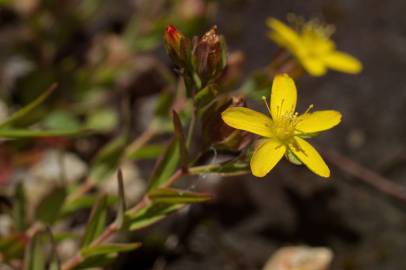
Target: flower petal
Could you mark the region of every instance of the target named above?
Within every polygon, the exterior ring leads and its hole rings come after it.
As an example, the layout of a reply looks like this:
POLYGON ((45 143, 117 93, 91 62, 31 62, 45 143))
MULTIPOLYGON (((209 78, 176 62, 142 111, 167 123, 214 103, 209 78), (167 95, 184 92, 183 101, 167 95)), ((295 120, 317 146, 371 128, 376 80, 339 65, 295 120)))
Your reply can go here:
POLYGON ((297 57, 305 70, 311 75, 317 77, 325 75, 327 71, 326 65, 321 59, 311 56, 305 56, 297 55, 297 57))
POLYGON ((335 70, 348 73, 355 74, 361 72, 362 68, 362 63, 357 59, 348 54, 342 52, 336 51, 326 55, 323 59, 323 60, 328 67, 335 70))
POLYGON ((286 115, 292 115, 295 111, 297 99, 297 92, 295 84, 293 80, 286 74, 279 74, 281 75, 276 75, 273 81, 271 97, 270 104, 271 114, 274 119, 278 119, 286 115))
POLYGON ((243 130, 266 137, 272 137, 270 126, 272 121, 269 117, 261 113, 245 107, 230 107, 222 113, 222 118, 225 123, 230 126, 237 129, 243 130))
POLYGON ((283 46, 291 47, 297 45, 299 41, 299 36, 297 32, 292 29, 292 28, 280 21, 274 18, 268 18, 266 22, 267 26, 273 31, 270 34, 270 38, 278 44, 278 45, 283 46))
POLYGON ((330 110, 326 110, 322 111, 318 111, 311 113, 306 113, 298 117, 298 123, 295 128, 300 132, 305 133, 312 133, 327 130, 337 125, 341 122, 341 115, 338 111, 330 110))
POLYGON ((305 140, 295 136, 295 143, 289 145, 289 148, 297 158, 309 168, 313 172, 318 175, 322 177, 326 177, 326 178, 330 176, 330 171, 328 167, 325 162, 315 148, 305 140))
POLYGON ((257 177, 264 177, 280 160, 283 156, 286 151, 286 147, 276 140, 270 139, 268 140, 264 140, 256 149, 251 159, 250 163, 252 174, 257 177))

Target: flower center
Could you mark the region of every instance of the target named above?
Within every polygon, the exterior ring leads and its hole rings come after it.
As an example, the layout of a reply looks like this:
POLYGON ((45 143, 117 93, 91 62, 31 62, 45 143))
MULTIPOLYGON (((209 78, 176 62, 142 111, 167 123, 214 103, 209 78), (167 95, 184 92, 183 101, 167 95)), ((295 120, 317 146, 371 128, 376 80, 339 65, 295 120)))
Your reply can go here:
POLYGON ((298 122, 297 119, 297 113, 293 114, 287 114, 283 115, 277 119, 274 119, 271 126, 272 133, 274 136, 276 138, 285 144, 288 144, 293 138, 295 133, 295 129, 298 122))
POLYGON ((298 16, 294 14, 288 14, 288 20, 300 35, 302 40, 303 47, 301 47, 309 57, 313 57, 317 58, 322 55, 334 48, 334 44, 330 37, 335 31, 335 27, 332 25, 325 24, 316 18, 306 22, 303 17, 298 16))

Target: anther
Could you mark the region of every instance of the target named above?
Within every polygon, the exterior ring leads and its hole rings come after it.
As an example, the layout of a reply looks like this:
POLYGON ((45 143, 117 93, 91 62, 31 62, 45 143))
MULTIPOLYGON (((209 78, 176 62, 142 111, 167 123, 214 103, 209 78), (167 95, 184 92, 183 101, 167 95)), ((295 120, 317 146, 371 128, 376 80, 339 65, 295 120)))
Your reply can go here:
POLYGON ((265 96, 262 96, 262 100, 264 101, 265 105, 268 110, 269 114, 272 115, 271 112, 271 110, 268 104, 267 99, 265 96))

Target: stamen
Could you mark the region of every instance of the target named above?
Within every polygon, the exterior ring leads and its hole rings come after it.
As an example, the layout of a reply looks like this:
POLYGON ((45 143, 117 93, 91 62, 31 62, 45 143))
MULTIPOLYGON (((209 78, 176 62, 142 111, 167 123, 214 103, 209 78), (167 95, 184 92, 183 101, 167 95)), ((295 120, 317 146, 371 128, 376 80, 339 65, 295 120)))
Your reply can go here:
POLYGON ((314 106, 312 103, 310 106, 309 104, 309 106, 305 112, 303 113, 305 114, 309 113, 311 109, 312 110, 314 106))
POLYGON ((304 18, 293 13, 288 13, 287 16, 287 20, 289 23, 295 30, 300 31, 300 29, 302 29, 305 23, 305 19, 304 18))
POLYGON ((335 31, 335 27, 334 25, 326 24, 322 23, 320 20, 316 19, 312 19, 303 25, 302 30, 305 32, 311 33, 316 36, 320 38, 324 38, 327 39, 331 37, 331 36, 335 31))
POLYGON ((267 98, 264 96, 262 96, 262 100, 264 101, 265 105, 268 110, 269 114, 272 115, 271 112, 270 106, 268 105, 267 98))

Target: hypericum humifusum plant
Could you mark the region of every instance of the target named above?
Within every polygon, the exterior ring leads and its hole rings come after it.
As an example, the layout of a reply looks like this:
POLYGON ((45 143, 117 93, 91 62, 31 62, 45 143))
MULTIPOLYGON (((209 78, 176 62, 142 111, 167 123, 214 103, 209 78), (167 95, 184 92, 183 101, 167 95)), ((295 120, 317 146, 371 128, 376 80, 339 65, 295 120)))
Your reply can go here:
MULTIPOLYGON (((323 159, 307 139, 340 124, 341 114, 334 110, 312 111, 312 105, 302 114, 296 113, 297 90, 293 80, 286 70, 295 72, 299 62, 310 75, 321 76, 330 68, 349 73, 361 72, 362 65, 358 60, 335 49, 335 44, 330 38, 330 31, 313 21, 302 25, 298 32, 275 19, 268 19, 272 40, 294 55, 297 61, 292 65, 291 60, 284 57, 274 58, 270 64, 274 69, 261 77, 262 85, 249 82, 256 76, 250 77, 247 83, 233 94, 229 82, 227 88, 224 82, 234 81, 237 68, 228 60, 225 42, 216 25, 199 37, 189 38, 172 25, 167 27, 163 35, 165 49, 176 67, 174 74, 179 76, 179 84, 173 74, 166 73, 171 79, 165 93, 161 93, 154 118, 145 132, 128 145, 130 134, 124 132, 99 152, 92 165, 99 173, 92 174, 82 183, 70 190, 63 186, 43 200, 35 222, 26 222, 25 212, 20 209, 25 202, 25 193, 23 185, 19 186, 15 196, 19 198, 14 211, 23 225, 15 238, 10 238, 2 242, 2 252, 16 246, 26 248, 25 269, 43 269, 46 264, 52 265, 52 269, 70 270, 88 267, 102 267, 119 253, 139 248, 140 243, 117 243, 113 237, 120 232, 136 231, 149 226, 188 205, 210 200, 212 196, 203 192, 192 192, 187 189, 173 189, 174 184, 184 176, 197 176, 209 174, 228 176, 247 174, 251 172, 256 177, 265 177, 284 156, 294 164, 303 164, 320 177, 330 177, 330 171, 323 159), (139 150, 158 134, 169 139, 165 149, 158 155, 145 192, 140 200, 134 205, 126 205, 124 178, 119 168, 124 162, 135 161, 130 158, 139 155, 139 150), (80 246, 75 255, 61 263, 55 251, 47 259, 42 248, 44 241, 55 250, 52 227, 56 221, 77 210, 93 206, 92 211, 84 231, 80 236, 80 246), (96 192, 87 193, 91 190, 97 190, 99 182, 91 180, 118 169, 118 208, 116 217, 110 224, 106 223, 112 200, 105 194, 95 197, 96 192), (269 115, 262 114, 247 107, 247 99, 264 89, 267 93, 271 92, 269 103, 264 99, 269 115), (42 257, 39 268, 31 268, 32 256, 42 257)), ((0 133, 10 135, 8 125, 21 116, 21 112, 0 126, 0 133)), ((46 97, 45 95, 22 112, 26 114, 46 97)), ((8 259, 10 255, 0 253, 0 257, 8 259)), ((22 134, 12 130, 14 135, 22 134)))

